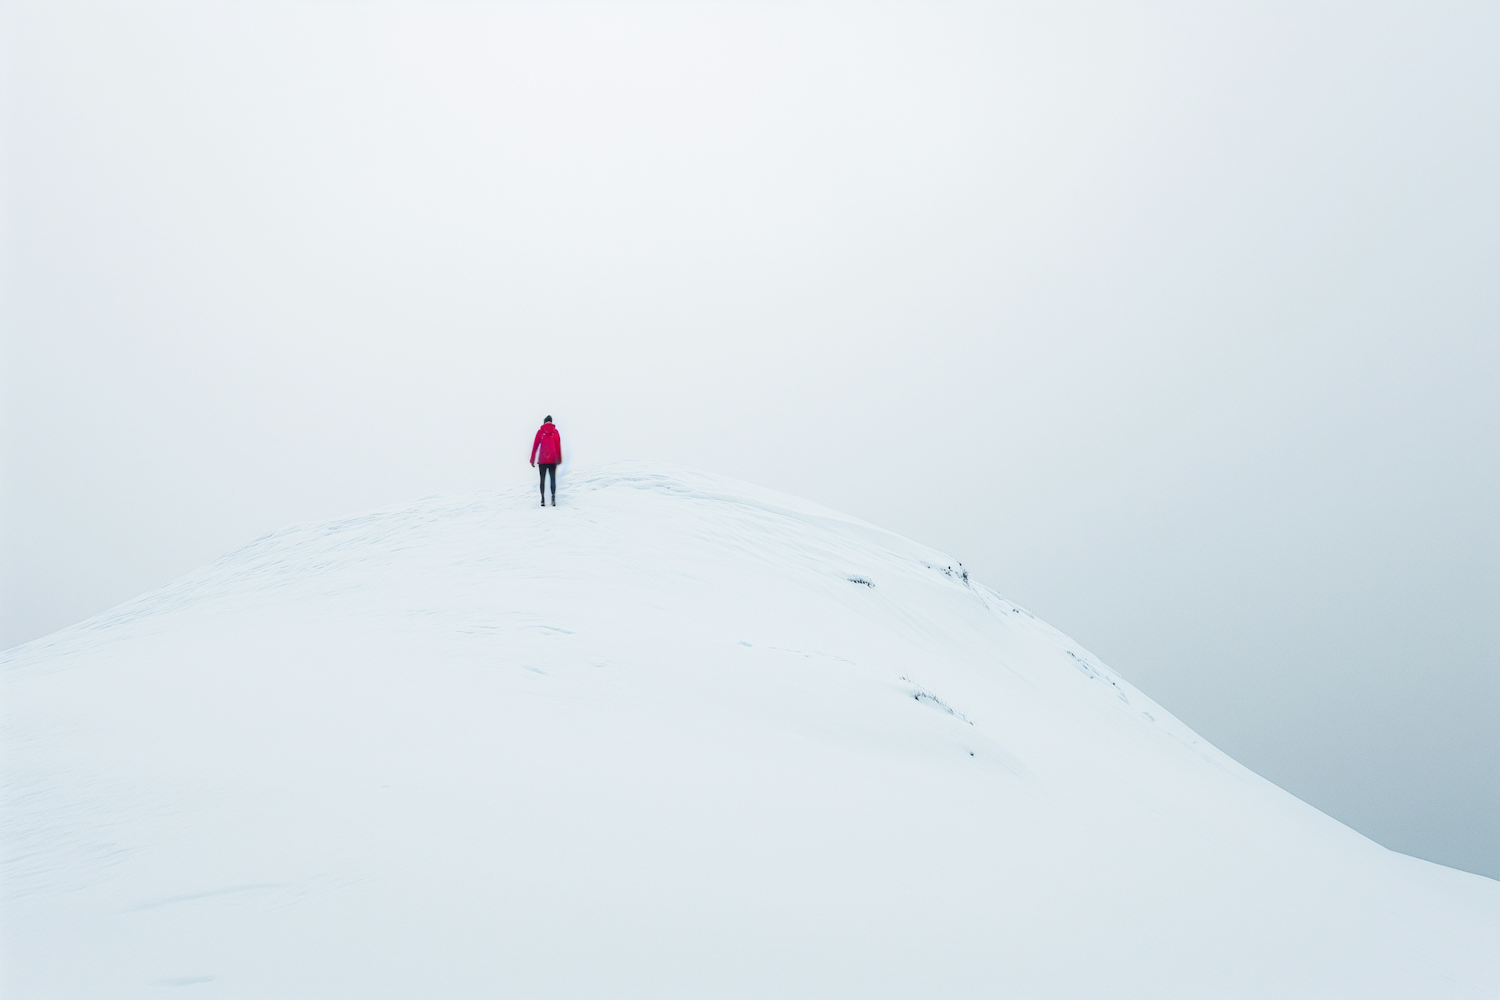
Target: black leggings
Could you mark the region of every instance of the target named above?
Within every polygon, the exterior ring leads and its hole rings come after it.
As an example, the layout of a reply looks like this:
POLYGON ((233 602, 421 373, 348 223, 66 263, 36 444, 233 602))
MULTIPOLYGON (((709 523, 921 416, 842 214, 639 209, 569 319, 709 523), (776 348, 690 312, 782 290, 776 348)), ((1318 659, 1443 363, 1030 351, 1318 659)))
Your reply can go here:
POLYGON ((551 476, 551 481, 553 498, 555 504, 556 486, 556 472, 557 466, 554 462, 550 464, 539 464, 540 482, 541 495, 544 502, 546 498, 546 486, 549 473, 551 476))

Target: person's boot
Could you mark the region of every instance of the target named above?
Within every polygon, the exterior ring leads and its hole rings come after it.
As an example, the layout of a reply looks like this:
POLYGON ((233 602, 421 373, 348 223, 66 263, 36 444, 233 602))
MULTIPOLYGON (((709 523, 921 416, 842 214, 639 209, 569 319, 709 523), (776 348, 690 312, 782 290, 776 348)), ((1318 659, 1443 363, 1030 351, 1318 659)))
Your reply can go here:
POLYGON ((541 505, 544 509, 547 505, 545 496, 544 495, 541 499, 541 505))
POLYGON ((556 500, 555 493, 552 497, 552 506, 556 506, 556 500))

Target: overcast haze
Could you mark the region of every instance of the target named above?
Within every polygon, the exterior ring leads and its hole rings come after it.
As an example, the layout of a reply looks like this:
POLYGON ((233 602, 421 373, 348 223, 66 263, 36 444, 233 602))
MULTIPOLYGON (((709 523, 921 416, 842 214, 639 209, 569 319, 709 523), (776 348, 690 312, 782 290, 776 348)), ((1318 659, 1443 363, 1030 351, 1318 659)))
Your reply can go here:
POLYGON ((524 455, 542 415, 556 416, 572 466, 632 457, 721 472, 831 505, 956 555, 979 578, 1072 635, 1233 757, 1390 848, 1500 877, 1500 410, 1494 389, 1500 366, 1500 8, 1492 4, 1276 5, 59 3, 7 7, 4 404, 3 647, 34 639, 156 586, 272 529, 435 493, 534 483, 524 455))

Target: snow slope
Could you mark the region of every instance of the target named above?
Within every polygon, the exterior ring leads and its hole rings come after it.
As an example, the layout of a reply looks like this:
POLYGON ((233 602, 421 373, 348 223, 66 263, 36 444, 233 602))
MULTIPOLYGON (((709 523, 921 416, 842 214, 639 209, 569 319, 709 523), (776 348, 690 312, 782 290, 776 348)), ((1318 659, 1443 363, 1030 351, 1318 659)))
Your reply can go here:
POLYGON ((5 997, 551 997, 1494 997, 1500 994, 1500 884, 1386 851, 1234 763, 1060 633, 968 578, 950 557, 813 504, 708 475, 626 463, 568 477, 557 509, 538 509, 531 490, 439 497, 325 524, 287 528, 102 616, 4 654, 5 997))

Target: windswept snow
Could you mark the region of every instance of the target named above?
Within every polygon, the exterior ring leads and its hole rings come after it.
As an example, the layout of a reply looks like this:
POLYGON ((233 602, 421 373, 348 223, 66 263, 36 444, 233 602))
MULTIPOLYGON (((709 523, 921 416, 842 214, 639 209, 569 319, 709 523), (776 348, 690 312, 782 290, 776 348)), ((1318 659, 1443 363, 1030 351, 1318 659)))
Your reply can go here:
POLYGON ((400 507, 275 533, 105 615, 4 654, 5 997, 707 997, 1492 997, 1500 995, 1500 884, 1386 851, 1234 763, 1072 641, 972 579, 955 559, 822 507, 717 477, 627 463, 564 478, 557 508, 539 509, 532 490, 428 498, 400 507))

